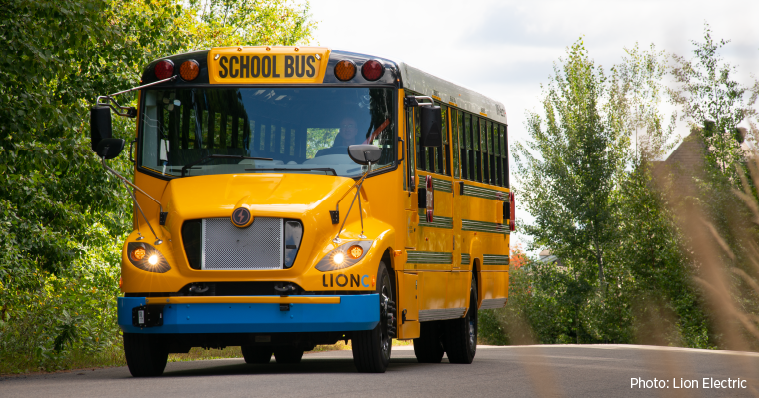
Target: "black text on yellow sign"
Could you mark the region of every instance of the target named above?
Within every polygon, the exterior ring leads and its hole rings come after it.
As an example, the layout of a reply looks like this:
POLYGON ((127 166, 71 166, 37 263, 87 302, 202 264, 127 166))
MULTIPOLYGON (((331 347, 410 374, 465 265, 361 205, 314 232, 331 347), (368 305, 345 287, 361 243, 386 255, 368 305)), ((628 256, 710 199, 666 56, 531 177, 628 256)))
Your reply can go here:
POLYGON ((313 55, 233 55, 231 56, 221 56, 218 61, 218 76, 220 79, 281 78, 312 78, 316 76, 318 72, 317 58, 313 55))

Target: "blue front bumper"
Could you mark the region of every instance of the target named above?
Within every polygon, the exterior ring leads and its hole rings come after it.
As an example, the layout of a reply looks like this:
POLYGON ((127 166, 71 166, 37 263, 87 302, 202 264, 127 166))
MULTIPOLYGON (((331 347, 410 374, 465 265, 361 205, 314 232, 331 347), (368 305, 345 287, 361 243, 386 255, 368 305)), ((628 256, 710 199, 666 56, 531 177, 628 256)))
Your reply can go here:
MULTIPOLYGON (((379 323, 379 294, 368 294, 366 295, 342 295, 338 304, 290 304, 290 311, 280 311, 280 304, 260 303, 232 303, 168 304, 163 307, 163 325, 152 327, 137 327, 132 325, 132 309, 146 304, 145 297, 118 297, 118 323, 124 332, 133 333, 267 333, 290 332, 337 332, 373 329, 379 323)), ((302 297, 317 297, 315 296, 298 296, 302 297)))

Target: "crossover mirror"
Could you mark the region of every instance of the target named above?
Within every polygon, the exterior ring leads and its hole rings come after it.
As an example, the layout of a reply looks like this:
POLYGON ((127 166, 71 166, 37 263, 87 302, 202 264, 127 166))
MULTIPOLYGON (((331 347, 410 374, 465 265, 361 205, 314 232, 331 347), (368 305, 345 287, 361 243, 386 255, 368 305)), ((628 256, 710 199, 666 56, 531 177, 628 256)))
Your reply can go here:
POLYGON ((367 165, 370 163, 376 164, 379 160, 381 155, 381 150, 377 146, 373 145, 352 145, 348 147, 348 153, 351 159, 355 162, 362 165, 367 165))

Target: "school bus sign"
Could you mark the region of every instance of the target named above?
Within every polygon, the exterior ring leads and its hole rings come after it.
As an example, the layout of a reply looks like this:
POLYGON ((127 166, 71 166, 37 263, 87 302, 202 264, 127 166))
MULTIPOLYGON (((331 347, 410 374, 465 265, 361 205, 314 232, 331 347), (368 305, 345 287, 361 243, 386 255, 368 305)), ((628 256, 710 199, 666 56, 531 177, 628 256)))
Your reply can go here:
POLYGON ((209 80, 210 84, 240 84, 319 83, 323 81, 330 52, 328 48, 316 47, 228 47, 226 48, 216 48, 208 52, 209 80))

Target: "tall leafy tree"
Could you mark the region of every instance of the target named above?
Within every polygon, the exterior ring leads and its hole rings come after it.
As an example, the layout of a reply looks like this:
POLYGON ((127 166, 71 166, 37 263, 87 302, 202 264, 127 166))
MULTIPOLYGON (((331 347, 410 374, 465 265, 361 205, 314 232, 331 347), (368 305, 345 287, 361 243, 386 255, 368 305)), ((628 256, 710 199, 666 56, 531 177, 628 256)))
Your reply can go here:
POLYGON ((718 51, 730 41, 724 40, 714 40, 709 25, 704 25, 704 42, 691 41, 695 47, 693 58, 687 60, 684 56, 673 55, 674 64, 671 71, 678 85, 668 90, 673 102, 683 108, 682 119, 689 123, 691 127, 699 130, 708 150, 707 159, 718 167, 727 176, 736 183, 735 165, 743 160, 744 152, 740 145, 744 140, 743 133, 737 129, 739 122, 748 121, 752 132, 751 136, 756 137, 759 132, 755 124, 757 110, 753 107, 759 95, 759 82, 752 87, 741 84, 734 80, 735 67, 723 61, 718 51))
POLYGON ((621 123, 621 117, 614 107, 608 106, 611 95, 603 69, 596 66, 580 40, 567 49, 567 58, 561 66, 556 65, 548 87, 544 89, 543 115, 532 113, 528 115, 527 129, 532 140, 525 145, 517 142, 515 156, 520 195, 528 212, 537 218, 535 224, 525 226, 525 232, 534 237, 536 246, 549 246, 554 253, 571 265, 595 274, 600 283, 604 283, 604 269, 607 251, 614 245, 616 222, 614 218, 614 190, 623 172, 628 156, 629 138, 621 123), (593 270, 581 266, 592 265, 593 270))
MULTIPOLYGON (((254 2, 187 2, 176 0, 42 0, 36 1, 6 0, 0 8, 0 37, 3 42, 3 55, 0 59, 0 373, 12 370, 6 366, 38 366, 46 361, 56 362, 69 346, 88 353, 118 344, 113 297, 117 294, 121 239, 130 227, 132 205, 124 188, 104 171, 90 148, 88 110, 96 97, 138 85, 142 69, 150 60, 188 49, 233 44, 292 44, 307 41, 313 28, 306 6, 273 0, 254 2), (238 33, 217 38, 213 18, 202 18, 203 4, 215 4, 245 12, 245 18, 238 16, 225 22, 224 28, 238 33)), ((134 135, 133 121, 115 117, 114 135, 128 139, 134 135)), ((110 164, 128 176, 132 165, 123 155, 110 164)), ((128 104, 133 98, 126 94, 118 100, 128 104)))

